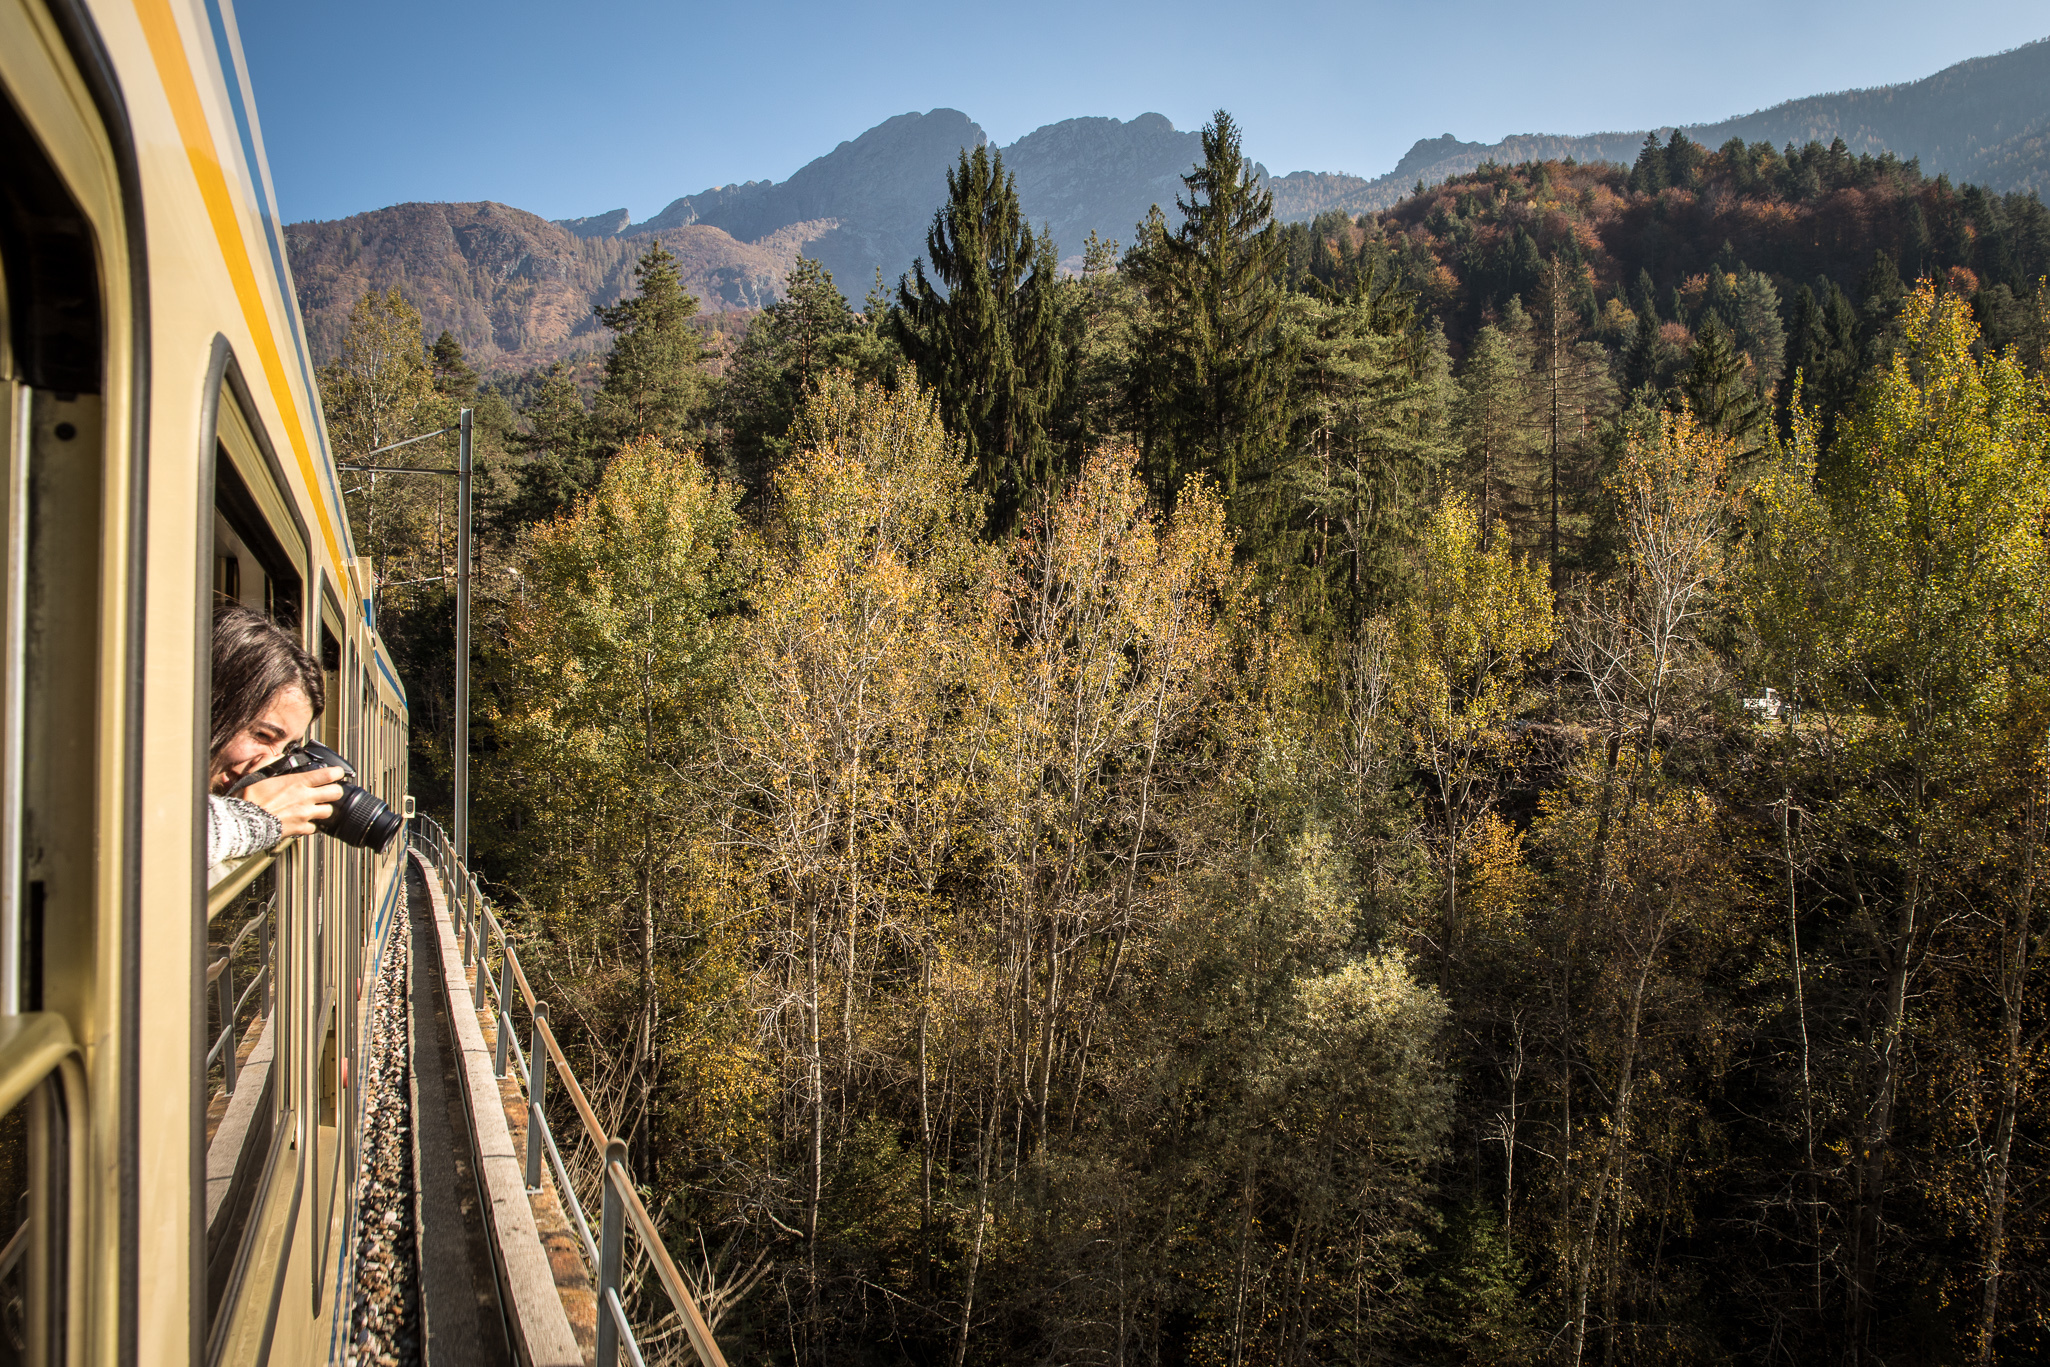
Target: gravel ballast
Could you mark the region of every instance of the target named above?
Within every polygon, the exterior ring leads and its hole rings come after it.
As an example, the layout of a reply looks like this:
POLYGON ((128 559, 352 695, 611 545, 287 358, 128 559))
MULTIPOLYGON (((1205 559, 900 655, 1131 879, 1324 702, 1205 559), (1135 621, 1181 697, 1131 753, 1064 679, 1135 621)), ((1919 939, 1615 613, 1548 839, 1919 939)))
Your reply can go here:
POLYGON ((409 995, 409 939, 404 905, 400 906, 376 985, 365 1071, 367 1091, 362 1149, 365 1166, 359 1182, 358 1227, 349 1367, 420 1367, 422 1356, 413 1140, 409 995))

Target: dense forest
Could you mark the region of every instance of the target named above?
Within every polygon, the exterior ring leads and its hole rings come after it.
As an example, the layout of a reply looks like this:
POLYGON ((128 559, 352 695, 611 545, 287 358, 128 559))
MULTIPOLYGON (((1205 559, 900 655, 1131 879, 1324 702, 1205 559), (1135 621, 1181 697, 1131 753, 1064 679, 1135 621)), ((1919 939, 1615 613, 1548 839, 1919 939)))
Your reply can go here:
MULTIPOLYGON (((815 261, 739 334, 709 337, 659 245, 600 321, 613 340, 601 368, 483 381, 398 293, 365 295, 322 385, 337 451, 362 453, 476 407, 484 461, 476 621, 476 858, 735 1363, 1937 1363, 2035 1360, 2050 1327, 2043 856, 2050 852, 2050 216, 2033 196, 1996 196, 1838 148, 1648 143, 1635 165, 1487 165, 1375 214, 1283 227, 1221 112, 1180 197, 1064 274, 997 154, 963 152, 917 268, 855 309, 815 261)), ((414 791, 447 802, 452 522, 443 483, 360 473, 348 499, 413 703, 414 791)), ((658 1355, 682 1344, 641 1296, 658 1355)))

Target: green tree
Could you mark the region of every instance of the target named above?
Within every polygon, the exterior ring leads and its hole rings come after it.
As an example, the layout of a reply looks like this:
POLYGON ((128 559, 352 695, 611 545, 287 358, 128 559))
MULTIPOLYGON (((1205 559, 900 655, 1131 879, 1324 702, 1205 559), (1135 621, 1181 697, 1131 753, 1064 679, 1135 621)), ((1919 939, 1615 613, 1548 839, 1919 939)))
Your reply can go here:
MULTIPOLYGON (((498 852, 519 862, 521 894, 542 911, 551 934, 588 956, 583 975, 611 982, 617 1034, 602 1042, 625 1060, 609 1128, 630 1136, 630 1150, 644 1179, 657 1172, 657 1091, 663 1086, 663 963, 704 957, 717 939, 716 919, 694 887, 707 876, 708 852, 697 783, 727 675, 730 616, 740 586, 733 490, 714 482, 695 455, 642 436, 616 455, 590 495, 533 533, 507 623, 493 726, 499 749, 484 799, 518 816, 517 849, 498 852)), ((602 982, 586 982, 572 999, 603 1008, 602 982)))
POLYGON ((1477 486, 1477 511, 1483 546, 1490 547, 1495 526, 1528 512, 1527 466, 1538 427, 1533 401, 1530 348, 1527 336, 1490 323, 1483 326, 1475 336, 1459 375, 1458 429, 1469 460, 1469 477, 1477 486))
POLYGON ((510 443, 521 458, 512 468, 510 493, 496 511, 501 535, 509 536, 521 526, 550 520, 572 507, 578 498, 595 487, 601 468, 595 424, 581 389, 565 364, 553 363, 530 404, 522 412, 527 431, 513 434, 510 443))
POLYGON ((1182 178, 1189 198, 1175 200, 1184 222, 1170 234, 1156 216, 1126 259, 1152 304, 1152 323, 1144 339, 1142 453, 1154 495, 1170 507, 1183 481, 1197 472, 1216 481, 1235 505, 1241 483, 1264 477, 1284 435, 1289 369, 1278 329, 1280 238, 1272 213, 1273 194, 1260 186, 1241 148, 1239 129, 1221 109, 1200 135, 1205 160, 1182 178))
POLYGON ((926 240, 934 279, 928 279, 923 258, 899 285, 896 335, 923 382, 936 393, 944 421, 964 440, 980 491, 990 499, 991 529, 1006 533, 1014 526, 1031 490, 1043 486, 1052 474, 1054 453, 1047 431, 1066 378, 1056 298, 1058 267, 1051 238, 1034 234, 1022 215, 1013 177, 1004 170, 1001 153, 980 146, 960 154, 958 165, 948 172, 948 201, 936 212, 926 240))
MULTIPOLYGON (((2011 357, 1973 355, 1979 336, 1964 302, 1923 283, 1903 304, 1900 347, 1857 408, 1848 414, 1824 463, 1818 413, 1797 408, 1791 456, 1760 488, 1752 518, 1753 572, 1746 598, 1754 628, 1780 677, 1794 677, 1840 741, 1826 756, 1829 801, 1820 816, 1843 855, 1840 895, 1862 907, 1858 979, 1874 982, 1844 1141, 1852 1157, 1845 1227, 1850 1244, 1845 1290, 1849 1338, 1859 1361, 1870 1360, 1886 1287, 1909 1273, 1888 1268, 1889 1201, 1900 1178, 1896 1133, 1909 1061, 1910 984, 1935 924, 1956 908, 1959 799, 1991 764, 2023 658, 2041 659, 2050 561, 2041 530, 2050 501, 2050 408, 2043 391, 2011 357)), ((1998 1219, 1992 1216, 1977 1232, 1997 1239, 1998 1219)))
POLYGON ((1297 368, 1290 392, 1297 398, 1288 448, 1264 479, 1245 485, 1238 505, 1239 541, 1263 585, 1298 613, 1301 628, 1332 641, 1347 635, 1393 596, 1446 452, 1446 393, 1435 372, 1434 336, 1417 325, 1413 297, 1371 270, 1356 274, 1344 290, 1291 295, 1283 307, 1284 349, 1297 368))
POLYGON ((636 438, 648 437, 677 443, 693 432, 707 397, 708 381, 701 368, 707 354, 692 320, 698 311, 698 300, 682 288, 676 259, 658 240, 639 258, 634 269, 637 292, 609 306, 595 307, 596 317, 615 335, 597 398, 595 418, 600 435, 615 451, 636 438))
POLYGON ((1767 410, 1745 365, 1745 358, 1735 349, 1733 333, 1720 317, 1711 313, 1705 321, 1689 352, 1687 371, 1682 388, 1692 413, 1706 428, 1736 443, 1739 453, 1754 450, 1767 434, 1767 410))
POLYGON ((755 317, 729 365, 720 398, 720 412, 726 432, 727 458, 737 478, 755 497, 761 495, 789 449, 789 430, 805 394, 814 389, 829 367, 844 363, 864 330, 826 269, 815 260, 800 255, 785 282, 784 297, 755 317))

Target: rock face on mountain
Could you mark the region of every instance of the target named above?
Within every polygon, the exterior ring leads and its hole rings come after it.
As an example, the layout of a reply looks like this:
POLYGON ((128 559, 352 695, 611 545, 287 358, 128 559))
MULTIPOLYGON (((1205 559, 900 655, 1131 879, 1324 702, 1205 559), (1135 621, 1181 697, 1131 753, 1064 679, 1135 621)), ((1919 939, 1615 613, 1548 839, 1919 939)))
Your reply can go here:
POLYGON ((807 251, 832 271, 843 292, 858 301, 872 283, 878 267, 891 283, 923 249, 924 230, 946 195, 945 176, 962 148, 979 146, 986 140, 980 127, 958 110, 897 115, 807 164, 782 183, 758 181, 710 190, 674 201, 654 217, 625 229, 630 236, 696 224, 715 226, 743 241, 757 241, 799 222, 831 218, 838 226, 811 241, 807 251))
POLYGON ((1033 225, 1049 228, 1063 261, 1078 267, 1089 233, 1130 246, 1136 226, 1156 203, 1176 222, 1175 197, 1187 193, 1180 178, 1202 159, 1200 133, 1178 131, 1163 115, 1147 112, 1126 123, 1110 118, 1077 118, 1042 127, 1004 149, 1005 167, 1015 175, 1021 204, 1033 225))
POLYGON ((684 285, 710 310, 761 307, 777 298, 796 254, 837 228, 831 219, 790 223, 747 243, 716 227, 694 223, 628 237, 598 233, 587 235, 503 204, 485 203, 405 204, 336 221, 292 224, 284 229, 299 299, 317 362, 324 363, 338 350, 351 306, 367 291, 399 287, 420 312, 428 339, 447 328, 461 341, 471 362, 486 371, 524 369, 603 345, 602 329, 592 313, 595 305, 612 303, 630 288, 633 263, 656 238, 679 258, 684 285))

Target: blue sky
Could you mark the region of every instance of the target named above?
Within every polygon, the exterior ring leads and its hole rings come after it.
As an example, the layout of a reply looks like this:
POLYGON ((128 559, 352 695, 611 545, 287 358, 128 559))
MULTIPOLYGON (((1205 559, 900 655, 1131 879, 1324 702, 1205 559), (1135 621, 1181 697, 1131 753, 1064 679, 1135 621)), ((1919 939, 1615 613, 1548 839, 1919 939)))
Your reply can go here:
POLYGON ((1446 133, 1486 142, 1518 132, 1578 133, 1714 120, 1812 93, 1916 79, 1957 61, 2050 35, 2044 0, 1784 0, 1697 6, 1558 0, 1553 3, 1219 3, 1209 0, 984 5, 747 0, 737 3, 589 0, 576 6, 527 0, 243 0, 236 10, 285 219, 332 218, 408 200, 498 200, 554 219, 626 206, 640 219, 681 195, 739 179, 778 179, 893 114, 948 106, 963 110, 1000 144, 1065 117, 1159 112, 1188 129, 1222 106, 1241 122, 1247 151, 1277 173, 1305 169, 1373 175, 1388 171, 1415 139, 1446 133))

